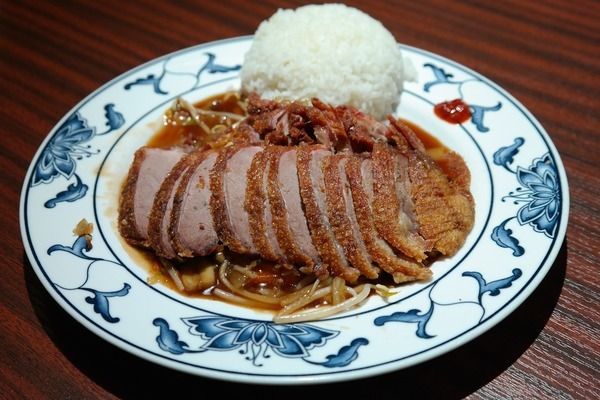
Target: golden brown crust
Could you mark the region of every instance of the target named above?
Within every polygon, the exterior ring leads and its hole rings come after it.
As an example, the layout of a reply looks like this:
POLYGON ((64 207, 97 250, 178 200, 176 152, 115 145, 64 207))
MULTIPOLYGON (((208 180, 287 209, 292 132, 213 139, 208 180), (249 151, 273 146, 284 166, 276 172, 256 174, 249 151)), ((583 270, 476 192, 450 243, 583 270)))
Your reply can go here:
POLYGON ((118 225, 120 234, 125 238, 128 243, 138 246, 147 246, 148 242, 140 235, 135 218, 135 213, 134 202, 137 183, 141 166, 146 156, 146 147, 142 147, 135 152, 133 161, 124 184, 121 191, 118 218, 118 225))
POLYGON ((396 255, 388 245, 379 237, 374 224, 374 218, 371 208, 370 201, 364 186, 366 184, 362 178, 361 169, 361 164, 363 160, 357 156, 348 157, 345 168, 352 193, 352 197, 354 205, 354 209, 366 247, 374 261, 385 271, 391 275, 396 283, 411 281, 417 279, 427 279, 431 277, 431 271, 421 264, 407 258, 396 255))
POLYGON ((178 181, 198 156, 199 153, 195 152, 183 156, 171 170, 162 183, 155 197, 149 218, 148 233, 148 242, 150 247, 155 251, 158 256, 166 258, 174 258, 174 249, 168 250, 164 248, 163 244, 162 235, 164 227, 163 223, 168 203, 173 195, 173 191, 178 189, 174 187, 178 181))
POLYGON ((252 241, 262 258, 272 261, 279 261, 279 256, 277 255, 266 237, 265 210, 267 195, 263 184, 265 171, 268 163, 268 158, 263 151, 257 153, 253 159, 250 168, 247 173, 247 183, 244 208, 248 215, 248 219, 252 241))
POLYGON ((396 157, 403 157, 386 144, 376 143, 373 149, 373 190, 374 194, 373 211, 376 229, 379 233, 393 248, 409 257, 421 262, 428 256, 424 253, 428 247, 422 237, 408 229, 400 221, 402 210, 402 204, 397 192, 396 183, 396 157))
POLYGON ((177 233, 179 222, 183 208, 183 199, 187 196, 189 183, 196 170, 212 151, 199 151, 194 153, 194 157, 189 159, 189 166, 182 176, 175 193, 168 230, 169 239, 175 251, 179 257, 189 258, 195 256, 194 252, 182 243, 180 238, 177 233))
POLYGON ((470 185, 471 179, 470 172, 465 162, 461 156, 453 151, 448 151, 439 159, 434 160, 440 167, 451 182, 456 185, 456 188, 464 195, 472 199, 472 196, 470 192, 470 185))
POLYGON ((302 252, 297 245, 291 234, 287 219, 287 211, 285 206, 285 202, 279 188, 278 179, 279 161, 283 152, 289 150, 289 147, 273 146, 267 146, 263 152, 269 164, 268 171, 268 178, 267 193, 271 209, 273 227, 275 231, 278 243, 283 252, 291 263, 306 267, 305 271, 311 271, 315 263, 312 258, 302 252))
POLYGON ((242 254, 247 254, 252 251, 239 241, 235 234, 231 225, 229 214, 225 197, 224 178, 228 160, 245 145, 241 146, 231 146, 220 150, 214 165, 210 172, 210 181, 211 197, 209 202, 215 230, 220 241, 232 251, 242 254))
POLYGON ((411 185, 411 195, 415 208, 416 216, 420 226, 419 231, 424 238, 433 242, 433 248, 446 256, 454 255, 462 245, 474 222, 474 204, 470 193, 465 193, 464 188, 450 181, 433 160, 423 153, 413 152, 409 155, 409 174, 411 185))
POLYGON ((346 200, 344 194, 344 183, 340 171, 340 163, 349 158, 348 156, 338 154, 326 158, 323 164, 323 172, 326 177, 325 184, 326 199, 329 222, 338 242, 342 246, 345 255, 350 264, 360 271, 361 274, 372 279, 378 277, 378 271, 373 267, 364 250, 360 248, 358 243, 354 235, 354 230, 349 215, 353 210, 346 210, 346 200))
POLYGON ((330 274, 341 277, 348 282, 353 282, 357 280, 360 274, 356 269, 344 265, 343 255, 337 249, 333 233, 325 223, 323 218, 324 216, 318 204, 316 196, 314 192, 315 188, 311 176, 311 168, 312 152, 316 149, 324 149, 324 147, 318 146, 300 146, 297 151, 297 166, 301 197, 304 206, 305 214, 314 244, 330 274))

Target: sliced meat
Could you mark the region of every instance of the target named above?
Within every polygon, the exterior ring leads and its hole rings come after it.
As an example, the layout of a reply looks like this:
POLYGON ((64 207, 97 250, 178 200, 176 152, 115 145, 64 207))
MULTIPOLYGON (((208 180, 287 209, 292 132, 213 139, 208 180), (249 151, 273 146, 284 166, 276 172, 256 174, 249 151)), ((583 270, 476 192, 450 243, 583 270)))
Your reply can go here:
POLYGON ((209 174, 215 163, 218 154, 214 151, 207 151, 199 154, 182 177, 174 198, 173 208, 169 228, 169 238, 178 256, 183 257, 204 256, 214 252, 218 244, 218 239, 210 210, 209 203, 211 196, 211 191, 209 181, 209 174))
POLYGON ((323 174, 323 159, 332 154, 322 146, 300 146, 297 151, 297 168, 301 195, 306 217, 313 241, 323 262, 327 265, 329 271, 332 275, 339 276, 349 282, 355 282, 360 274, 358 270, 349 265, 341 245, 337 242, 329 221, 327 210, 324 179, 323 174))
POLYGON ((247 185, 247 174, 251 166, 252 160, 256 154, 262 152, 263 148, 258 146, 239 147, 231 156, 227 162, 223 180, 223 188, 225 197, 227 213, 233 236, 236 239, 228 245, 231 249, 240 253, 257 254, 257 248, 254 244, 252 238, 248 215, 244 207, 247 185), (237 243, 242 245, 236 248, 237 243))
POLYGON ((422 153, 413 152, 409 154, 408 165, 408 170, 410 178, 410 189, 415 208, 415 212, 419 225, 419 232, 424 238, 433 243, 433 249, 447 256, 455 254, 464 242, 474 223, 474 205, 470 193, 466 192, 459 186, 450 181, 433 160, 422 153))
POLYGON ((247 184, 244 208, 248 215, 248 220, 252 241, 258 252, 264 259, 277 262, 285 260, 285 256, 280 248, 272 222, 271 208, 267 194, 268 176, 268 156, 263 152, 257 152, 254 157, 250 168, 247 174, 248 183, 247 184))
POLYGON ((312 242, 312 239, 302 207, 296 163, 297 159, 297 152, 294 148, 293 150, 285 149, 280 156, 278 168, 278 183, 285 206, 287 220, 291 235, 294 239, 299 250, 307 256, 311 258, 315 263, 319 261, 319 256, 312 242))
POLYGON ((455 185, 457 190, 461 192, 465 196, 472 199, 472 196, 470 192, 470 183, 471 179, 470 172, 465 162, 461 156, 453 151, 449 151, 441 156, 440 158, 434 160, 451 182, 455 185))
POLYGON ((162 183, 155 197, 149 219, 148 234, 149 240, 149 244, 155 251, 158 256, 169 259, 178 257, 169 238, 169 228, 174 199, 179 185, 185 173, 196 158, 200 156, 200 153, 194 152, 181 158, 168 174, 162 183))
POLYGON ((267 193, 271 211, 272 224, 276 234, 278 244, 290 263, 303 266, 305 271, 312 271, 319 275, 323 274, 319 266, 312 254, 304 252, 301 246, 306 244, 295 238, 288 219, 288 213, 285 194, 289 198, 293 190, 283 189, 280 183, 279 168, 281 157, 289 148, 278 146, 267 146, 264 151, 268 160, 267 193))
POLYGON ((419 263, 400 254, 396 254, 386 241, 381 238, 376 229, 372 207, 374 195, 373 190, 372 159, 354 156, 349 157, 345 165, 345 171, 350 185, 356 218, 366 247, 374 262, 385 271, 391 275, 396 283, 411 281, 417 279, 428 279, 431 275, 431 271, 419 263))
POLYGON ((387 144, 377 143, 373 146, 372 158, 373 162, 373 190, 374 194, 373 205, 373 212, 375 224, 378 232, 394 249, 419 262, 423 261, 427 257, 426 252, 431 249, 431 245, 424 240, 419 234, 418 227, 413 215, 412 204, 407 187, 408 181, 408 162, 405 156, 387 144))
POLYGON ((345 255, 348 261, 365 276, 372 279, 377 278, 379 270, 372 265, 370 255, 365 246, 356 217, 349 186, 345 171, 345 165, 351 156, 338 154, 326 157, 323 164, 323 172, 325 177, 325 189, 328 218, 338 243, 342 246, 345 255))
POLYGON ((236 146, 230 146, 219 151, 217 158, 210 172, 210 187, 211 195, 209 204, 213 222, 219 239, 223 244, 233 251, 244 254, 250 253, 250 249, 243 244, 237 237, 234 232, 231 221, 226 198, 225 177, 228 161, 241 148, 236 146))
POLYGON ((440 164, 432 160, 425 151, 425 147, 416 134, 409 126, 396 119, 389 117, 390 127, 389 136, 408 159, 408 168, 410 197, 414 203, 415 217, 419 225, 419 233, 432 244, 433 250, 448 256, 454 255, 464 242, 474 223, 474 204, 472 196, 469 190, 470 182, 470 173, 463 159, 454 152, 450 152, 443 157, 440 164), (440 165, 444 167, 444 171, 441 170, 440 165))
POLYGON ((137 150, 121 193, 119 209, 119 230, 122 236, 130 243, 135 245, 148 246, 148 229, 149 217, 155 196, 166 176, 183 155, 181 150, 168 150, 143 147, 137 150))

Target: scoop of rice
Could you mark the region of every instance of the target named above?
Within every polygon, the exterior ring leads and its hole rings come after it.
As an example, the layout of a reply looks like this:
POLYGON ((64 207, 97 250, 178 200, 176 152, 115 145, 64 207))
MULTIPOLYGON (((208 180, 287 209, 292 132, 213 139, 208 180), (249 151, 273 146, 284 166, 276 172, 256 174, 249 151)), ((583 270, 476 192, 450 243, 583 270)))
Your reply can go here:
POLYGON ((354 106, 380 119, 393 112, 398 105, 405 80, 411 80, 398 46, 392 34, 378 21, 359 10, 339 4, 307 5, 294 10, 279 10, 268 20, 261 23, 255 34, 253 43, 245 58, 241 72, 242 92, 256 91, 266 99, 289 99, 293 100, 317 97, 326 102, 336 105, 346 104, 354 106))

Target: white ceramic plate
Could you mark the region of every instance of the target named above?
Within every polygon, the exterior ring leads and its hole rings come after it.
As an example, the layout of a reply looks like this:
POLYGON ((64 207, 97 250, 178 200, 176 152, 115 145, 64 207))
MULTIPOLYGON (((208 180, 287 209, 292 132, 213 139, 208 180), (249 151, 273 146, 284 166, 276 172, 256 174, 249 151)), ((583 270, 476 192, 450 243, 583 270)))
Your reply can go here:
POLYGON ((253 38, 243 37, 196 46, 157 59, 125 73, 97 90, 70 111, 49 134, 32 161, 22 191, 20 212, 22 236, 30 262, 46 289, 65 310, 94 333, 126 351, 166 367, 213 378, 262 384, 291 384, 342 381, 384 373, 431 359, 470 341, 506 317, 535 289, 554 262, 566 232, 569 203, 567 181, 562 162, 546 132, 529 112, 502 88, 466 67, 422 50, 400 45, 419 72, 418 82, 407 84, 397 114, 418 124, 464 157, 472 173, 472 190, 476 203, 476 223, 463 248, 453 257, 433 264, 433 281, 407 285, 387 302, 375 296, 359 309, 318 322, 283 325, 271 324, 269 315, 218 302, 182 296, 163 286, 147 284, 147 273, 137 258, 125 248, 116 228, 118 191, 136 149, 145 143, 155 130, 164 110, 180 95, 191 102, 239 86, 238 69, 253 38), (473 117, 462 125, 450 125, 433 115, 433 104, 460 97, 470 105, 473 117), (73 229, 82 218, 94 223, 93 248, 87 251, 85 237, 74 236, 73 229))

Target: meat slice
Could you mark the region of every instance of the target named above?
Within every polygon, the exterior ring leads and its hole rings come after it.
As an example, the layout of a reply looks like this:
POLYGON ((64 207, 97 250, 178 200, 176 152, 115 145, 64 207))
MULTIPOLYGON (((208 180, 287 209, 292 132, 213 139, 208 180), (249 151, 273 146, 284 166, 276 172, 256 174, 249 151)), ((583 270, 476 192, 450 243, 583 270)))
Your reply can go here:
POLYGON ((244 208, 248 215, 248 222, 251 228, 250 233, 254 244, 258 252, 264 259, 277 262, 285 260, 285 256, 278 243, 275 231, 273 227, 272 220, 271 209, 267 193, 268 177, 268 166, 269 168, 268 156, 263 152, 257 152, 254 157, 250 168, 247 174, 248 183, 247 184, 244 208))
POLYGON ((374 194, 373 207, 374 222, 378 232, 394 249, 419 262, 423 261, 427 256, 426 252, 431 249, 431 245, 420 236, 414 215, 412 202, 408 188, 408 159, 398 151, 387 144, 377 143, 373 147, 372 159, 373 183, 373 190, 374 194))
POLYGON ((380 237, 375 226, 374 217, 372 207, 374 195, 373 190, 372 159, 368 158, 362 158, 358 156, 348 157, 345 167, 345 171, 350 185, 356 218, 366 247, 374 262, 386 272, 390 274, 396 283, 411 281, 417 279, 428 279, 431 275, 431 270, 401 254, 396 254, 386 241, 380 237))
POLYGON ((204 256, 212 253, 217 248, 218 239, 210 210, 209 203, 211 196, 211 191, 209 181, 209 173, 213 167, 217 158, 217 153, 213 151, 206 151, 198 154, 182 177, 175 194, 169 227, 169 238, 178 256, 183 257, 204 256))
POLYGON ((377 278, 379 270, 373 267, 370 256, 362 237, 355 213, 349 186, 345 170, 345 165, 351 156, 339 154, 326 157, 323 164, 323 171, 325 178, 325 188, 328 219, 338 242, 342 247, 347 260, 365 276, 372 279, 377 278))
POLYGON ((170 223, 174 200, 179 185, 185 173, 200 153, 194 152, 181 158, 168 174, 162 183, 155 197, 149 219, 148 234, 150 247, 154 249, 157 255, 164 258, 171 259, 176 258, 177 255, 171 243, 168 230, 170 223))
POLYGON ((234 252, 245 254, 251 251, 238 239, 233 230, 227 205, 225 184, 225 175, 228 162, 231 157, 239 150, 239 146, 230 146, 219 151, 215 162, 210 172, 210 189, 211 193, 209 205, 212 218, 218 238, 222 243, 234 252))
POLYGON ((360 275, 359 271, 349 265, 341 245, 337 242, 328 217, 326 200, 324 179, 322 167, 324 158, 332 154, 322 146, 300 146, 297 151, 297 166, 301 197, 312 238, 322 260, 327 266, 330 273, 340 277, 349 282, 355 282, 360 275))
MULTIPOLYGON (((305 271, 312 271, 319 275, 324 275, 316 258, 316 252, 311 251, 310 247, 302 237, 295 237, 292 225, 296 231, 301 230, 300 223, 296 222, 300 216, 292 216, 291 224, 288 218, 288 207, 285 200, 292 201, 293 193, 294 189, 290 189, 289 186, 282 186, 281 182, 284 177, 280 177, 280 161, 283 155, 289 148, 278 146, 267 146, 264 151, 268 161, 267 194, 271 210, 272 224, 276 234, 278 244, 290 263, 302 266, 305 271)), ((292 206, 290 210, 298 209, 292 206)))
POLYGON ((262 152, 263 148, 258 146, 238 147, 227 161, 223 179, 223 187, 226 205, 227 215, 233 236, 235 240, 228 239, 227 244, 231 249, 240 253, 257 254, 257 248, 253 243, 248 215, 244 207, 247 187, 247 174, 251 166, 252 161, 256 154, 262 152), (237 246, 238 242, 242 246, 237 246))
POLYGON ((408 167, 410 196, 414 204, 415 217, 419 225, 419 233, 432 244, 433 250, 448 256, 455 254, 464 242, 474 223, 474 204, 472 196, 469 190, 470 182, 470 173, 463 159, 455 153, 451 152, 445 155, 439 164, 429 157, 425 151, 425 147, 416 134, 409 126, 396 119, 389 118, 390 125, 389 136, 396 144, 397 148, 405 154, 408 159, 408 167), (440 165, 445 166, 445 172, 441 170, 440 165))
POLYGON ((433 244, 433 249, 444 255, 450 256, 456 253, 464 242, 474 223, 474 205, 470 193, 461 190, 461 186, 457 185, 450 181, 433 160, 422 153, 411 152, 408 159, 408 170, 410 178, 410 188, 415 208, 415 212, 419 225, 419 231, 422 236, 433 244))
POLYGON ((279 160, 277 177, 280 190, 285 206, 288 225, 291 233, 300 251, 309 257, 316 263, 319 259, 318 253, 313 245, 312 240, 302 206, 297 170, 297 151, 286 149, 281 154, 279 160))
POLYGON ((181 150, 170 150, 142 147, 136 151, 133 162, 130 168, 124 185, 121 192, 119 208, 119 230, 122 236, 130 243, 134 245, 148 246, 148 231, 149 217, 155 196, 167 174, 183 155, 181 150))

